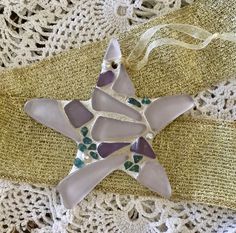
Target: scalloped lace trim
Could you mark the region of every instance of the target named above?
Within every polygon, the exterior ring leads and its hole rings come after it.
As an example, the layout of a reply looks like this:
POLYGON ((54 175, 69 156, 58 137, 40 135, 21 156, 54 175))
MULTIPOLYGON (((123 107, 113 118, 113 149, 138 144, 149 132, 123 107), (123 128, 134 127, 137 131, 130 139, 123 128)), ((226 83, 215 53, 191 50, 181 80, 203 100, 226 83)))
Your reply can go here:
POLYGON ((225 232, 230 233, 235 232, 236 224, 236 211, 192 202, 174 202, 159 198, 149 197, 141 197, 130 195, 111 194, 95 191, 91 193, 75 208, 71 210, 66 210, 60 202, 60 198, 53 187, 40 187, 23 184, 17 184, 1 180, 0 183, 0 192, 1 196, 0 201, 0 226, 3 233, 12 232, 23 232, 46 233, 64 233, 69 232, 73 233, 80 232, 117 232, 134 233, 164 232, 168 233, 179 232, 225 232))

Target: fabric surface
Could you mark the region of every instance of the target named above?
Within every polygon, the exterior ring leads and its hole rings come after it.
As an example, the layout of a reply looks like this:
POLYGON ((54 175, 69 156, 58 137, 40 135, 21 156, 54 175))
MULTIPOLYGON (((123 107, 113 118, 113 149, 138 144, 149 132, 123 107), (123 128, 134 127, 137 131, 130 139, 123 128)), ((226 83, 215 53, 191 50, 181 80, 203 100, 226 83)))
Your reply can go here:
MULTIPOLYGON (((102 59, 103 49, 107 41, 97 44, 92 47, 86 47, 56 57, 48 61, 44 61, 36 65, 22 69, 13 70, 1 75, 2 84, 1 93, 1 114, 2 136, 1 140, 3 149, 1 159, 10 148, 12 158, 2 162, 2 177, 38 183, 54 183, 68 172, 73 156, 73 144, 67 140, 49 130, 42 127, 26 118, 22 110, 22 106, 25 100, 34 97, 75 98, 88 98, 99 71, 100 60, 102 59), (21 163, 17 165, 17 155, 23 152, 21 163), (29 147, 21 147, 24 139, 29 147), (76 80, 75 76, 80 76, 80 80, 76 80), (16 143, 20 136, 21 143, 16 143), (51 157, 47 157, 50 152, 51 157), (6 116, 5 112, 10 114, 6 116)), ((150 97, 167 94, 183 92, 194 93, 217 81, 228 78, 234 73, 234 68, 230 62, 234 62, 234 45, 227 43, 218 42, 202 52, 183 51, 183 49, 173 48, 169 52, 164 48, 158 51, 160 62, 156 63, 156 56, 152 57, 147 67, 139 73, 130 73, 136 85, 140 96, 148 93, 150 97), (165 63, 168 56, 172 56, 173 64, 165 63), (193 74, 197 82, 188 82, 193 74), (155 63, 155 75, 150 68, 155 63), (183 58, 189 55, 189 59, 183 58), (219 59, 225 57, 224 61, 219 59), (213 61, 209 57, 214 57, 213 61), (205 59, 203 64, 201 59, 205 59), (209 79, 209 75, 214 78, 209 79)), ((195 23, 209 30, 218 31, 227 28, 233 31, 234 27, 229 8, 222 3, 216 6, 213 2, 208 9, 206 5, 196 4, 184 11, 179 12, 162 19, 169 22, 172 20, 182 22, 195 23), (210 16, 214 20, 216 11, 221 11, 221 16, 225 11, 225 20, 221 25, 209 20, 210 16), (201 19, 195 16, 201 14, 201 19), (208 17, 204 22, 204 15, 208 17)), ((115 172, 109 179, 109 183, 103 182, 100 187, 105 190, 115 190, 119 192, 132 190, 131 187, 135 187, 136 183, 130 181, 120 189, 114 187, 116 179, 124 181, 125 176, 115 172), (111 181, 112 186, 108 185, 111 181)), ((192 189, 178 190, 178 184, 171 180, 175 190, 174 197, 182 198, 182 193, 190 193, 189 199, 195 198, 196 200, 203 201, 202 197, 198 198, 195 192, 199 190, 199 182, 204 175, 201 170, 199 179, 191 185, 192 189)), ((140 29, 136 29, 130 34, 126 34, 121 37, 124 52, 130 52, 125 47, 133 43, 132 36, 140 29)), ((186 178, 185 165, 176 167, 167 173, 175 172, 174 178, 186 178)), ((216 180, 212 179, 214 190, 216 186, 223 191, 225 183, 228 179, 222 178, 216 180)), ((204 186, 205 190, 200 192, 209 197, 211 203, 218 204, 220 195, 214 199, 208 188, 204 186)), ((235 158, 231 157, 226 162, 234 176, 235 158)), ((168 144, 168 156, 172 156, 166 162, 171 163, 175 158, 176 149, 170 150, 168 144)), ((163 161, 162 149, 160 145, 157 151, 161 162, 168 168, 168 164, 163 161)), ((191 164, 198 162, 186 154, 179 160, 184 161, 188 158, 191 164)), ((219 203, 235 208, 232 199, 222 203, 222 197, 219 203)), ((208 120, 193 120, 190 125, 200 121, 202 125, 208 125, 208 120)), ((213 122, 213 129, 222 129, 222 123, 213 122)), ((206 154, 213 150, 211 146, 207 148, 200 148, 206 154)), ((153 24, 161 22, 157 20, 143 26, 143 30, 153 24)), ((182 121, 181 128, 189 118, 183 118, 172 125, 182 121)), ((230 198, 234 198, 236 189, 232 186, 230 198)), ((214 130, 208 138, 208 142, 216 134, 214 130)), ((225 138, 225 142, 219 146, 220 150, 229 139, 225 138)), ((218 157, 214 157, 215 162, 222 161, 218 157)), ((193 136, 198 137, 197 133, 193 132, 193 136)), ((216 152, 217 156, 222 156, 221 153, 216 152)), ((222 171, 230 174, 227 169, 222 171)), ((204 170, 207 176, 209 170, 204 170)), ((228 124, 223 122, 226 127, 226 132, 228 124)), ((195 181, 189 176, 188 180, 195 181)), ((191 145, 196 141, 194 137, 191 145)), ((195 177, 196 173, 189 173, 195 177)), ((164 130, 162 135, 166 135, 164 130)), ((159 144, 154 143, 154 147, 159 144)), ((211 164, 212 168, 216 166, 211 164)), ((206 197, 204 201, 208 202, 206 197)))

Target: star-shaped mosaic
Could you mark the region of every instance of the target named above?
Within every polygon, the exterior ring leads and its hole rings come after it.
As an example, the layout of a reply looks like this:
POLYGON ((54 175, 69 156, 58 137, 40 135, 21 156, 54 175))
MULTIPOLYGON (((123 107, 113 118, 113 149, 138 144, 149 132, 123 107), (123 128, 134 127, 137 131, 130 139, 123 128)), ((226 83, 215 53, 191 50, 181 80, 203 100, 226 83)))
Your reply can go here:
POLYGON ((171 187, 166 173, 164 169, 157 160, 151 145, 155 135, 165 127, 172 121, 194 106, 193 100, 190 96, 186 95, 167 96, 154 99, 145 98, 137 98, 135 95, 135 89, 126 71, 125 67, 121 62, 121 53, 119 44, 117 40, 112 39, 108 47, 103 60, 102 69, 92 96, 88 101, 81 101, 77 99, 70 101, 65 101, 49 99, 33 99, 28 101, 25 106, 26 113, 37 121, 59 132, 72 139, 77 143, 78 151, 70 174, 61 181, 57 187, 62 197, 65 207, 71 208, 78 203, 103 179, 113 171, 119 169, 124 171, 133 177, 139 182, 151 190, 167 198, 171 196, 171 187))

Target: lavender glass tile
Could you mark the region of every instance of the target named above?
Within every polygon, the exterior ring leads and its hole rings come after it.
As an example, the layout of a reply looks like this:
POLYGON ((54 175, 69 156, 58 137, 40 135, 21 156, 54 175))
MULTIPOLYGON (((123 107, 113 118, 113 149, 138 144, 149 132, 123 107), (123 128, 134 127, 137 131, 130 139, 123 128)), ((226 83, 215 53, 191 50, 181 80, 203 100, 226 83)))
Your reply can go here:
POLYGON ((97 150, 100 156, 104 158, 105 158, 114 152, 119 150, 124 147, 129 145, 131 143, 127 143, 122 142, 118 143, 103 143, 99 144, 99 145, 97 150))
POLYGON ((107 71, 103 73, 100 74, 98 78, 97 85, 98 87, 102 87, 107 85, 113 82, 115 78, 115 74, 110 70, 108 71, 107 71))
POLYGON ((156 156, 152 148, 148 142, 142 137, 139 137, 131 146, 130 150, 133 152, 144 155, 150 158, 156 158, 156 156))
POLYGON ((78 100, 73 100, 64 107, 65 112, 72 125, 76 128, 78 128, 80 127, 89 121, 94 117, 92 113, 78 100))

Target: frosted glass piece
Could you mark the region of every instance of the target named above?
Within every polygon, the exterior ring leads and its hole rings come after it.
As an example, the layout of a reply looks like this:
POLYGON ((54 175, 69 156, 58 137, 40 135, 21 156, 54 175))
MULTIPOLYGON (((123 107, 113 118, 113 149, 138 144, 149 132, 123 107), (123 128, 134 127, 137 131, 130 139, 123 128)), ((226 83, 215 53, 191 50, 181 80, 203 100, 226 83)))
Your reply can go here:
POLYGON ((97 149, 97 150, 99 154, 102 158, 105 158, 110 155, 116 151, 120 150, 120 149, 129 145, 130 145, 130 143, 118 142, 116 143, 103 143, 99 144, 98 148, 97 149))
POLYGON ((65 112, 71 123, 75 128, 79 128, 80 127, 91 120, 93 118, 93 114, 78 100, 73 100, 64 107, 65 112))
POLYGON ((128 137, 136 137, 138 136, 145 131, 146 127, 146 126, 142 124, 125 121, 115 120, 117 119, 108 118, 100 116, 96 121, 93 127, 92 131, 92 135, 93 139, 97 141, 101 141, 113 139, 122 139, 128 137))
POLYGON ((76 141, 80 141, 80 138, 74 127, 72 126, 66 116, 62 106, 61 106, 60 102, 55 100, 42 98, 43 99, 33 99, 27 102, 25 105, 24 109, 26 113, 38 122, 43 124, 55 130, 76 141))
POLYGON ((114 73, 110 70, 108 71, 107 71, 103 73, 100 74, 98 78, 97 85, 98 87, 102 87, 107 85, 113 82, 115 78, 115 77, 114 73))
POLYGON ((171 195, 171 187, 166 173, 164 168, 157 162, 151 161, 147 161, 141 169, 137 178, 137 179, 140 183, 148 188, 153 191, 156 192, 162 196, 166 198, 169 198, 171 195))
POLYGON ((133 84, 129 77, 127 72, 126 71, 125 66, 122 64, 120 67, 120 71, 119 75, 112 88, 112 89, 118 93, 122 94, 126 96, 134 96, 135 94, 135 89, 133 84))
POLYGON ((116 60, 122 57, 121 56, 120 46, 117 40, 117 39, 112 38, 114 39, 111 39, 105 54, 104 59, 105 60, 111 61, 112 60, 116 60))
POLYGON ((157 157, 156 156, 152 148, 148 142, 142 137, 139 137, 131 146, 130 151, 137 153, 137 154, 141 154, 153 159, 157 157))
POLYGON ((128 157, 127 155, 112 155, 107 158, 103 160, 98 161, 85 166, 79 170, 74 172, 62 180, 57 187, 57 191, 58 190, 62 197, 64 206, 69 209, 72 208, 81 201, 87 196, 89 192, 93 190, 97 184, 101 182, 104 178, 123 164, 128 157))
POLYGON ((160 131, 171 122, 177 118, 179 116, 194 106, 194 102, 191 96, 185 95, 178 95, 174 96, 168 96, 159 98, 150 104, 145 112, 145 115, 152 129, 158 132, 160 131))
POLYGON ((124 104, 114 98, 102 91, 96 88, 95 89, 92 98, 92 106, 95 110, 100 111, 113 112, 125 115, 136 120, 141 120, 142 118, 142 117, 139 112, 124 104))

